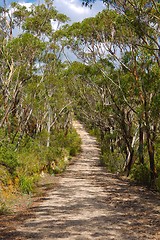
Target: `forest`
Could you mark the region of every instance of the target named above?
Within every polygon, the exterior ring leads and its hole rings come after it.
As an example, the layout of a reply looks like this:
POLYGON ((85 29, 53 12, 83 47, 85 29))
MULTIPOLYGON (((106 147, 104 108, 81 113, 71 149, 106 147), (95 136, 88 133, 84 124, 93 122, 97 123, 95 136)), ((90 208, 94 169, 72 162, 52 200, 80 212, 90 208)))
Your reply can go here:
MULTIPOLYGON (((72 122, 75 117, 83 122, 90 133, 97 137, 101 150, 101 161, 108 171, 126 176, 137 183, 160 191, 160 44, 160 2, 156 0, 151 1, 143 0, 126 0, 104 1, 106 8, 94 17, 84 19, 83 21, 70 24, 67 16, 57 11, 52 0, 45 0, 44 4, 32 4, 30 8, 12 1, 10 9, 4 4, 0 8, 0 207, 0 212, 4 211, 6 199, 12 194, 19 192, 29 194, 33 191, 42 171, 54 174, 63 172, 71 157, 76 155, 80 151, 81 141, 78 135, 72 126, 72 122), (76 56, 71 62, 67 56, 69 51, 76 56)), ((94 1, 83 1, 84 7, 91 7, 94 1)))

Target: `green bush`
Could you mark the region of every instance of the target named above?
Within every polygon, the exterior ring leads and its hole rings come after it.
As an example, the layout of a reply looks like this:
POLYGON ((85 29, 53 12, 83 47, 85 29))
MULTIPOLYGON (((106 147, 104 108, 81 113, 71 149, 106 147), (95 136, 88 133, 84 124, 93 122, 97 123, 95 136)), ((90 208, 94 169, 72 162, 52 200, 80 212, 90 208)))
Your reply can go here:
POLYGON ((71 129, 67 134, 62 130, 59 131, 54 134, 51 139, 51 146, 58 147, 63 149, 67 149, 69 153, 69 155, 74 156, 80 151, 81 141, 80 137, 79 136, 75 130, 76 129, 71 129))
POLYGON ((40 175, 40 170, 44 163, 44 162, 39 161, 41 160, 39 156, 38 157, 38 153, 36 154, 34 147, 33 150, 31 150, 27 152, 24 148, 24 152, 20 152, 18 156, 18 161, 19 165, 16 170, 16 174, 19 180, 19 187, 21 191, 22 192, 27 194, 31 193, 34 189, 35 184, 38 180, 40 175))
POLYGON ((81 140, 79 136, 75 130, 73 128, 72 131, 67 134, 69 135, 67 135, 65 140, 66 142, 66 147, 69 151, 69 153, 71 156, 75 156, 80 150, 81 142, 81 140))
POLYGON ((48 147, 48 151, 46 155, 47 167, 48 172, 51 174, 56 173, 54 174, 59 173, 60 173, 64 171, 66 167, 67 163, 68 165, 69 154, 68 150, 63 148, 57 147, 58 148, 54 147, 50 147, 49 149, 48 147), (55 165, 54 170, 52 166, 52 165, 54 163, 55 165))
POLYGON ((16 147, 14 144, 10 144, 7 137, 0 141, 0 173, 1 177, 0 181, 4 186, 8 187, 10 182, 14 183, 13 184, 15 189, 27 194, 31 193, 34 189, 34 187, 40 176, 42 169, 51 174, 54 173, 60 173, 64 171, 69 161, 70 156, 75 156, 80 149, 81 141, 79 136, 74 129, 70 129, 67 134, 64 130, 54 130, 50 137, 50 147, 47 147, 46 144, 48 135, 45 130, 33 138, 24 135, 18 147, 17 151, 15 151, 16 147), (55 162, 55 166, 53 170, 52 164, 54 165, 55 162))
POLYGON ((0 215, 6 214, 10 213, 10 211, 8 207, 4 201, 3 203, 0 199, 0 215))
POLYGON ((0 146, 0 165, 2 165, 6 167, 11 174, 14 174, 15 171, 17 166, 18 166, 17 156, 17 152, 16 154, 15 149, 13 145, 3 146, 4 145, 0 146))
POLYGON ((22 193, 29 194, 33 192, 36 180, 35 181, 35 177, 31 176, 25 176, 21 175, 19 179, 19 185, 22 193))
POLYGON ((11 175, 5 166, 0 166, 0 184, 2 184, 6 186, 8 185, 8 183, 10 180, 12 176, 11 175))
POLYGON ((148 166, 145 164, 135 164, 132 169, 131 172, 131 180, 132 178, 135 182, 136 180, 136 183, 144 185, 148 185, 149 187, 150 183, 150 172, 148 166))
POLYGON ((24 151, 23 153, 19 153, 18 157, 18 161, 19 165, 17 168, 17 173, 22 172, 27 175, 32 175, 39 172, 42 165, 43 165, 43 161, 41 164, 40 159, 39 157, 37 152, 37 154, 34 152, 28 152, 28 153, 24 151))
POLYGON ((124 162, 124 160, 120 153, 115 151, 114 153, 106 151, 101 155, 101 162, 107 169, 109 171, 113 173, 121 172, 123 168, 124 162))
POLYGON ((156 180, 156 187, 159 192, 160 192, 160 175, 159 175, 156 180))

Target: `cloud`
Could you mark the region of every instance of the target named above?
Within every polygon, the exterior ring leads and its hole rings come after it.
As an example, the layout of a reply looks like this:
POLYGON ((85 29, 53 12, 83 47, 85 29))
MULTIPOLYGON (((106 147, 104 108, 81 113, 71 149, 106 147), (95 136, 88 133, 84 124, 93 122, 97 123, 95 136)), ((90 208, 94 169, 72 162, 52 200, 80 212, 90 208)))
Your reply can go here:
POLYGON ((101 11, 105 8, 104 4, 100 1, 97 1, 93 6, 91 10, 89 7, 86 7, 82 6, 82 1, 78 0, 54 0, 54 4, 57 10, 62 13, 66 14, 71 20, 71 22, 76 22, 81 21, 85 18, 91 17, 96 15, 97 13, 101 11))
MULTIPOLYGON (((35 0, 26 0, 28 1, 22 0, 6 0, 6 4, 8 8, 12 2, 15 2, 20 3, 27 6, 32 4, 34 1, 35 0)), ((3 6, 4 5, 2 0, 0 2, 0 6, 3 6)))
POLYGON ((19 4, 26 7, 28 9, 31 7, 32 3, 31 2, 19 1, 19 4))
MULTIPOLYGON (((76 22, 81 21, 85 18, 91 17, 96 15, 98 12, 102 11, 105 7, 102 1, 98 0, 93 4, 92 8, 82 6, 82 0, 54 0, 54 5, 59 12, 64 14, 71 18, 71 22, 76 22)), ((41 4, 45 1, 43 0, 6 0, 6 3, 8 7, 12 1, 13 2, 14 1, 20 3, 26 6, 27 7, 31 7, 29 6, 33 3, 37 4, 41 4)), ((0 3, 0 5, 2 5, 4 4, 0 3)), ((4 1, 0 1, 0 2, 3 2, 4 1)))

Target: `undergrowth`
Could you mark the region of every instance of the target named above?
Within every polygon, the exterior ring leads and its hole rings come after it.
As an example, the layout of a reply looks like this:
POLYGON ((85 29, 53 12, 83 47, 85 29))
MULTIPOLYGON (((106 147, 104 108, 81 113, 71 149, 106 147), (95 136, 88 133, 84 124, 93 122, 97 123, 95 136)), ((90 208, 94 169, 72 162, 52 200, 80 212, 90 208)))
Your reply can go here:
POLYGON ((0 214, 3 214, 9 211, 9 206, 6 204, 10 201, 6 201, 12 196, 20 193, 25 194, 32 194, 34 191, 42 173, 58 174, 64 171, 69 163, 70 158, 76 155, 80 150, 81 143, 81 139, 74 129, 70 129, 67 134, 62 130, 56 131, 51 135, 50 144, 49 148, 46 145, 46 133, 42 132, 34 138, 24 137, 17 151, 16 145, 5 140, 0 142, 0 207, 0 214))
MULTIPOLYGON (((92 124, 84 120, 85 124, 86 127, 91 135, 96 137, 101 149, 101 164, 106 167, 107 171, 118 174, 122 175, 127 174, 124 172, 125 166, 126 156, 123 151, 125 146, 122 143, 117 149, 113 144, 113 149, 110 143, 114 143, 115 138, 117 134, 111 134, 107 132, 106 133, 102 135, 99 127, 92 124)), ((129 176, 129 180, 133 181, 139 185, 142 185, 153 188, 160 192, 160 163, 159 159, 160 153, 160 138, 157 142, 155 154, 155 166, 157 174, 157 176, 155 180, 155 184, 156 185, 152 186, 150 169, 148 156, 146 152, 144 154, 144 162, 142 165, 138 160, 138 149, 137 152, 135 150, 135 160, 134 165, 133 163, 129 176)))

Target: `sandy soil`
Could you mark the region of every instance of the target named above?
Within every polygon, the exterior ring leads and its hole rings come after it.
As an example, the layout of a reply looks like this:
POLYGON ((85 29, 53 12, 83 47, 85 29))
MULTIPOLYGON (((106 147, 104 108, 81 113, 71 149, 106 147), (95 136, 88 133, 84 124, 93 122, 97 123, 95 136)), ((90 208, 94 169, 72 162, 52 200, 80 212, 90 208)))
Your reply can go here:
POLYGON ((14 217, 1 218, 0 225, 3 226, 5 221, 11 222, 8 227, 0 230, 0 240, 49 240, 53 239, 78 240, 104 240, 137 240, 160 240, 160 198, 159 194, 149 191, 142 187, 135 186, 124 180, 120 179, 115 175, 106 172, 104 168, 99 165, 99 150, 95 138, 89 136, 80 123, 74 122, 75 126, 82 139, 82 153, 78 156, 61 176, 53 177, 55 184, 48 190, 46 195, 33 204, 29 211, 14 217))

